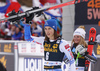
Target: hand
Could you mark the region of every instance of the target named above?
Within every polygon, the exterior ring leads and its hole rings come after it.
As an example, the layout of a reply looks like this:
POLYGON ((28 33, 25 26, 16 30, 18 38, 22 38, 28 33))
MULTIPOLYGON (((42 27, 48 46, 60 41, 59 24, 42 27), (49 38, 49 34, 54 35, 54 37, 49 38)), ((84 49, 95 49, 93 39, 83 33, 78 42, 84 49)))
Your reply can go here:
POLYGON ((25 17, 26 15, 26 23, 30 23, 34 17, 36 14, 38 18, 42 13, 44 11, 40 11, 29 14, 29 11, 40 9, 39 7, 33 7, 32 9, 25 12, 26 13, 25 17))
POLYGON ((29 14, 29 11, 34 10, 32 9, 25 12, 26 13, 25 18, 26 16, 26 23, 30 23, 34 17, 35 14, 33 13, 29 14))
POLYGON ((79 51, 80 54, 82 54, 86 52, 86 47, 85 49, 82 45, 78 45, 75 50, 76 55, 79 51))

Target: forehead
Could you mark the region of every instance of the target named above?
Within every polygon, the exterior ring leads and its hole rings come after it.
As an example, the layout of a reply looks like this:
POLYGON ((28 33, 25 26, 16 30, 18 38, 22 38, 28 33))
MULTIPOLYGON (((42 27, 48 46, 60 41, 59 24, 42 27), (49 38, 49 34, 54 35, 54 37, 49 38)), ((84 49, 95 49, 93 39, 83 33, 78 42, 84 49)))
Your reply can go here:
POLYGON ((74 37, 80 37, 80 35, 74 35, 74 37))
POLYGON ((47 26, 44 28, 52 28, 48 26, 47 26))

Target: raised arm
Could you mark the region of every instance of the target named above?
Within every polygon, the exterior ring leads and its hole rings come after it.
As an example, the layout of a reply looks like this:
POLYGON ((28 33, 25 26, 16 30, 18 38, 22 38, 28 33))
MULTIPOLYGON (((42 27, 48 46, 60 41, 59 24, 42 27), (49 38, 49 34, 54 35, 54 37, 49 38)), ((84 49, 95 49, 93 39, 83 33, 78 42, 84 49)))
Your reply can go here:
POLYGON ((30 42, 34 42, 38 44, 42 45, 43 41, 44 41, 44 37, 33 37, 31 36, 30 25, 28 24, 24 24, 24 36, 25 40, 30 42))

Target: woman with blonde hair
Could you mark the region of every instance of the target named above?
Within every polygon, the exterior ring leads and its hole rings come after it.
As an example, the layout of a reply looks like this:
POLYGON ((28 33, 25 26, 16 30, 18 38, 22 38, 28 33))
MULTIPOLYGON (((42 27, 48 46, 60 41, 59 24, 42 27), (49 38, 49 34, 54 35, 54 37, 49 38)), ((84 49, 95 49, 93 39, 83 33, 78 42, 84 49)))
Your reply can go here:
MULTIPOLYGON (((85 27, 84 26, 80 26, 74 31, 73 35, 73 39, 71 43, 71 49, 74 56, 75 61, 76 60, 75 64, 76 64, 77 71, 84 71, 85 69, 85 61, 87 60, 84 55, 85 53, 85 55, 88 54, 87 49, 88 45, 85 41, 85 36, 86 32, 85 31, 85 27), (77 59, 78 53, 80 53, 79 57, 77 59)), ((93 55, 95 54, 93 53, 92 53, 93 55)))
POLYGON ((73 35, 74 38, 73 39, 71 43, 71 47, 73 44, 74 43, 77 45, 78 44, 85 46, 83 47, 88 47, 88 45, 85 41, 85 36, 86 32, 85 31, 85 27, 83 26, 79 26, 75 31, 73 35), (79 42, 78 40, 76 41, 75 41, 75 37, 79 38, 80 40, 79 42), (78 41, 79 43, 77 43, 78 41), (75 42, 76 42, 76 43, 75 43, 75 42))

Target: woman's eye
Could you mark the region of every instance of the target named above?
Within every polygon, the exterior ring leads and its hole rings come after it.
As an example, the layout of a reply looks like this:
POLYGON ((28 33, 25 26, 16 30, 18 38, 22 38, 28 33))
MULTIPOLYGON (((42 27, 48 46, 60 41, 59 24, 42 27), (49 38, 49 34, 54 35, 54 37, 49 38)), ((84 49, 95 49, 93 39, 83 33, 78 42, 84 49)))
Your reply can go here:
POLYGON ((47 28, 43 29, 46 30, 46 29, 47 28))
POLYGON ((49 30, 51 29, 50 27, 49 30))
POLYGON ((76 37, 79 38, 79 36, 76 37))

